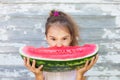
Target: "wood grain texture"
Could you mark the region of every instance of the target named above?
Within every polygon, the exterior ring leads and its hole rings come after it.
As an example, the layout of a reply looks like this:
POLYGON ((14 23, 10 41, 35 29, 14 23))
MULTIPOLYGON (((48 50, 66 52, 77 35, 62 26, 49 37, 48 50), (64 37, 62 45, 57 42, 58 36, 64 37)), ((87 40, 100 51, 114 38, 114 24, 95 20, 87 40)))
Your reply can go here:
POLYGON ((19 49, 21 46, 28 45, 32 45, 38 47, 42 46, 46 46, 48 45, 45 38, 44 32, 44 28, 46 20, 48 16, 49 11, 52 9, 58 9, 64 11, 68 13, 72 16, 79 26, 80 28, 80 36, 82 40, 79 44, 90 43, 95 43, 99 45, 99 58, 97 62, 94 67, 90 70, 88 71, 88 75, 87 80, 120 80, 120 67, 119 69, 120 63, 120 12, 120 1, 118 0, 66 0, 44 0, 46 1, 40 0, 0 0, 0 80, 34 80, 34 76, 31 72, 26 69, 23 63, 23 61, 20 55, 19 54, 19 49))

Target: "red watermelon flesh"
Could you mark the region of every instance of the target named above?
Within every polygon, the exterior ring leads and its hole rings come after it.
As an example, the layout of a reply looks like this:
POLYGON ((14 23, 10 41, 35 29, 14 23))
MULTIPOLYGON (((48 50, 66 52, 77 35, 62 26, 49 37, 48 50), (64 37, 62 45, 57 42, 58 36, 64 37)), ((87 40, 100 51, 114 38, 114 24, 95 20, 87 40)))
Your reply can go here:
POLYGON ((78 59, 93 55, 94 54, 98 51, 98 46, 95 44, 86 44, 82 46, 70 46, 64 47, 66 46, 58 47, 50 47, 46 48, 42 47, 40 48, 36 48, 32 46, 25 46, 21 48, 20 53, 23 53, 25 56, 34 58, 38 59, 41 58, 39 59, 43 59, 47 60, 45 59, 50 60, 48 59, 53 60, 67 60, 78 59))

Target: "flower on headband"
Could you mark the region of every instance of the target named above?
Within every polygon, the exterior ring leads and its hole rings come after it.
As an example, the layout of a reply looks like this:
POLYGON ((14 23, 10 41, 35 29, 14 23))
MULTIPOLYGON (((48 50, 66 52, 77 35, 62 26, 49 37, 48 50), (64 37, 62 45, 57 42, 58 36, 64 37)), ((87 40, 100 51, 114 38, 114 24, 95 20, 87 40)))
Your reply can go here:
POLYGON ((57 11, 55 11, 53 15, 55 16, 59 16, 59 12, 57 11))

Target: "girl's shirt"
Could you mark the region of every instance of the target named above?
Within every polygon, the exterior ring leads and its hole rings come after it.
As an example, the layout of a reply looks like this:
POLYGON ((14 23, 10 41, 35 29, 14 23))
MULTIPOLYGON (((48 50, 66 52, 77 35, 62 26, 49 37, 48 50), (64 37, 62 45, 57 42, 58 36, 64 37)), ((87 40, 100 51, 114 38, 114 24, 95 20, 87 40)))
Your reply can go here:
POLYGON ((73 71, 60 72, 44 72, 45 80, 75 80, 76 78, 76 70, 71 70, 73 71))

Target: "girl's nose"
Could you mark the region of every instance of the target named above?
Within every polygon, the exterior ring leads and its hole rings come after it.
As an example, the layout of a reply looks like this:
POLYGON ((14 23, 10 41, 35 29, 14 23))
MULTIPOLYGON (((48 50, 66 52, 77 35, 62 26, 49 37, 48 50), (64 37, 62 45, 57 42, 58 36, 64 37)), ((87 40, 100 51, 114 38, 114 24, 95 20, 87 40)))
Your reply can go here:
POLYGON ((56 46, 59 47, 63 46, 62 42, 58 42, 57 41, 56 46))

